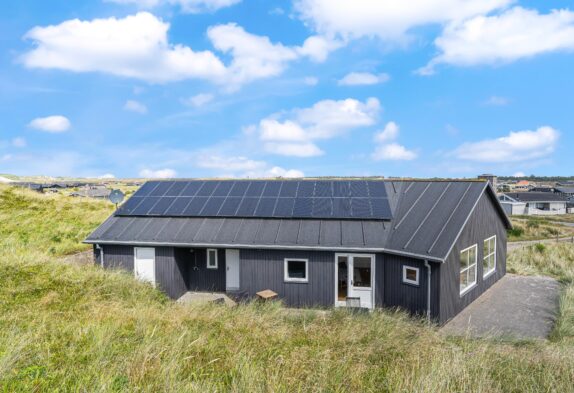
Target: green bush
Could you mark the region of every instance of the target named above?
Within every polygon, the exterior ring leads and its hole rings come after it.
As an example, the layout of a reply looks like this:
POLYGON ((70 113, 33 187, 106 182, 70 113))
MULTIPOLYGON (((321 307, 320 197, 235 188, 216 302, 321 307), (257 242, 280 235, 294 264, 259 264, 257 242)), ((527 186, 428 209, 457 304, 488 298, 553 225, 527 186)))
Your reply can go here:
POLYGON ((545 245, 541 243, 538 243, 534 246, 536 250, 537 251, 539 252, 542 253, 546 250, 546 246, 545 245))
POLYGON ((527 227, 531 229, 534 228, 539 228, 539 224, 538 222, 533 220, 529 220, 526 225, 527 227))
POLYGON ((508 231, 508 235, 514 237, 520 237, 524 234, 524 230, 522 227, 518 226, 514 226, 513 228, 508 231))

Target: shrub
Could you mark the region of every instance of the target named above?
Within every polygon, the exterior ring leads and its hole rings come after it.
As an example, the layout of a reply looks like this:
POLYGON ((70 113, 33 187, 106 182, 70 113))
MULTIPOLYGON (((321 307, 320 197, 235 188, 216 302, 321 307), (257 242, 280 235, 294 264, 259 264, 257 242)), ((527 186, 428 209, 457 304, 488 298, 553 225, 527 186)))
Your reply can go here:
POLYGON ((514 226, 514 228, 513 228, 508 231, 508 235, 511 236, 516 237, 520 237, 524 234, 524 230, 522 227, 518 226, 514 226))
POLYGON ((554 236, 558 236, 560 235, 560 231, 557 229, 553 228, 549 227, 551 228, 547 228, 546 231, 549 235, 554 236))
POLYGON ((546 247, 545 245, 541 243, 538 243, 534 246, 536 250, 537 251, 541 253, 544 253, 545 249, 546 251, 546 247))
POLYGON ((539 228, 539 224, 538 222, 533 220, 529 220, 526 225, 527 227, 531 229, 534 228, 539 228))

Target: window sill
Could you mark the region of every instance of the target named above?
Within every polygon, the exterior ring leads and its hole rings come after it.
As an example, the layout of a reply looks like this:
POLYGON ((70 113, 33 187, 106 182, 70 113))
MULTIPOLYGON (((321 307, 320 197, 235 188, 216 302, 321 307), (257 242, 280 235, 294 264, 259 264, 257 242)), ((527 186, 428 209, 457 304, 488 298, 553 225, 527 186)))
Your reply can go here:
POLYGON ((217 265, 216 267, 211 266, 213 267, 207 266, 206 268, 210 270, 216 270, 218 269, 217 265))
POLYGON ((413 282, 410 282, 402 281, 402 284, 405 285, 413 287, 415 287, 419 288, 420 286, 421 285, 413 282))
POLYGON ((308 284, 308 280, 289 280, 285 279, 284 282, 285 283, 302 284, 308 284))
POLYGON ((470 291, 477 286, 477 283, 475 282, 470 286, 466 288, 462 291, 460 293, 460 297, 463 297, 465 295, 470 291))
POLYGON ((483 279, 486 279, 493 275, 496 271, 496 268, 494 268, 494 269, 489 272, 487 272, 484 276, 483 274, 483 279))

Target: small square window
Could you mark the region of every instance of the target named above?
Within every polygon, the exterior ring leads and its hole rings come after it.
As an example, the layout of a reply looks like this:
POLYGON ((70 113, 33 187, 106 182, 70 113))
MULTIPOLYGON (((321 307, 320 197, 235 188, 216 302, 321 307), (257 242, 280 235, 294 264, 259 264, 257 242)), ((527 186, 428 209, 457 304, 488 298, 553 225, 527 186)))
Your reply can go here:
POLYGON ((218 259, 217 250, 215 249, 208 249, 207 252, 207 268, 210 269, 218 269, 218 259))
POLYGON ((403 268, 403 273, 402 282, 408 284, 415 285, 419 286, 419 268, 412 267, 404 265, 403 268))
POLYGON ((284 259, 284 281, 291 282, 308 283, 308 260, 304 259, 284 259))

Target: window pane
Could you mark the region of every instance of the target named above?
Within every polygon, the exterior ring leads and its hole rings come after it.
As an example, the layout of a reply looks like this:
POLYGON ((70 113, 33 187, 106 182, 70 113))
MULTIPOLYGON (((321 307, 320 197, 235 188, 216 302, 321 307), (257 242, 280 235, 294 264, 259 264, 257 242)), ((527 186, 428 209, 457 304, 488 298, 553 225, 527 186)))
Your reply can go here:
POLYGON ((488 257, 483 260, 483 273, 487 273, 490 269, 490 258, 488 257))
POLYGON ((406 271, 406 279, 412 281, 417 281, 417 270, 407 268, 406 271))
POLYGON ((462 270, 468 267, 468 262, 469 254, 468 249, 467 251, 463 251, 460 256, 460 269, 462 270))
POLYGON ((474 247, 469 250, 469 265, 471 265, 475 263, 476 261, 476 247, 474 247))
POLYGON ((304 261, 289 261, 287 262, 288 266, 288 278, 306 279, 306 262, 304 261))
POLYGON ((484 242, 483 253, 483 257, 487 257, 489 254, 490 253, 489 248, 490 242, 489 240, 485 240, 484 242))
POLYGON ((463 291, 467 286, 467 272, 462 272, 464 273, 460 273, 460 290, 463 291))
POLYGON ((216 264, 216 251, 212 250, 211 249, 208 253, 208 265, 211 266, 215 266, 216 264))
POLYGON ((468 278, 468 283, 469 285, 475 283, 476 281, 476 269, 477 271, 476 265, 475 265, 470 268, 469 267, 468 273, 469 277, 468 278))
POLYGON ((353 286, 358 287, 371 287, 371 258, 365 257, 355 257, 353 260, 353 286))

